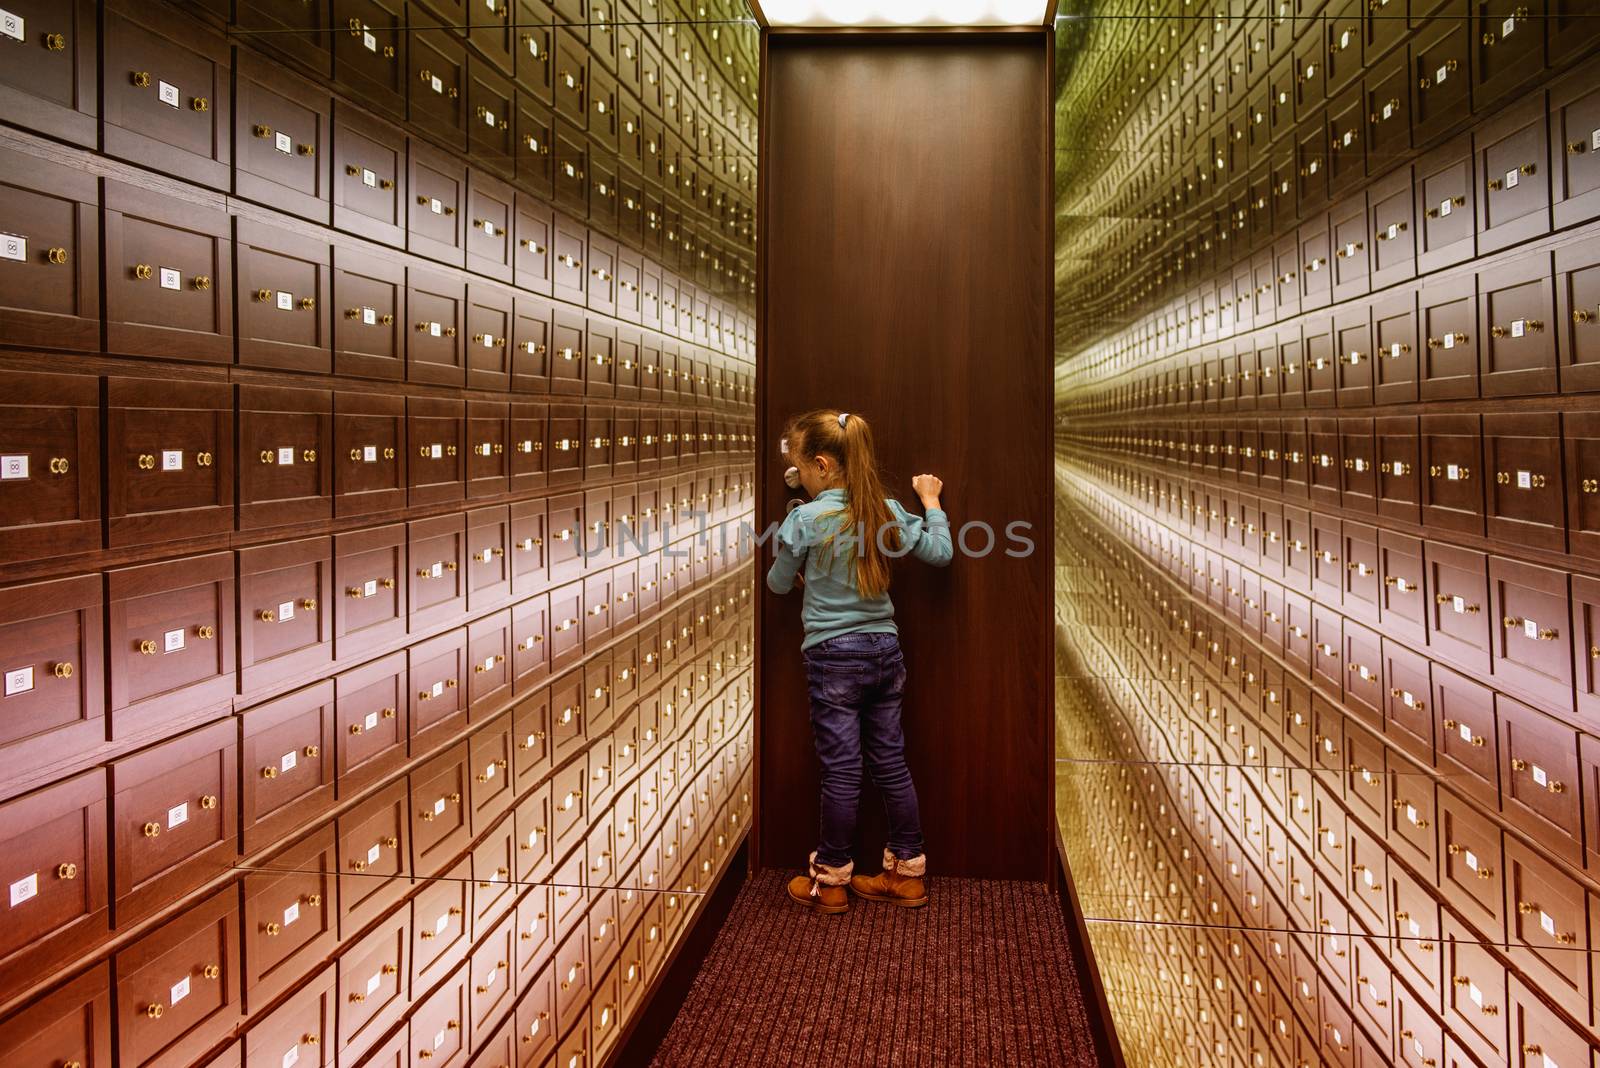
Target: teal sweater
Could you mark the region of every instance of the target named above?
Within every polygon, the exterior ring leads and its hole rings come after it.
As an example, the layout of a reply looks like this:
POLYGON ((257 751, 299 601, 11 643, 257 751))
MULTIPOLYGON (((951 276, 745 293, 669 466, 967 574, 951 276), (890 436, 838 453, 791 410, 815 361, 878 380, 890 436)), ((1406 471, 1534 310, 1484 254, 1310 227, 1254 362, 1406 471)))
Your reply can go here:
MULTIPOLYGON (((841 510, 848 500, 845 489, 827 489, 815 499, 792 510, 779 529, 775 541, 776 558, 766 578, 771 592, 784 595, 793 588, 795 577, 804 568, 803 649, 850 633, 897 633, 892 602, 886 593, 873 598, 863 598, 856 587, 855 557, 846 540, 849 532, 839 533, 832 548, 821 546, 830 532, 838 531, 844 522, 841 510)), ((948 520, 942 508, 928 509, 925 519, 908 513, 896 500, 886 501, 894 520, 901 525, 901 552, 935 566, 946 566, 953 557, 953 549, 948 520)))

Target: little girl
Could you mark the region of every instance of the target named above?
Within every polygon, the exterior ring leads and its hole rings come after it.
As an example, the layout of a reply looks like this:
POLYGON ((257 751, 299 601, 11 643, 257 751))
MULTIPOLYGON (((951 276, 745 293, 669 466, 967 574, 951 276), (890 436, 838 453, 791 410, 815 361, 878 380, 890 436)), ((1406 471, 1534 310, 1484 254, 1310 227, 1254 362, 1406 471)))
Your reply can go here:
POLYGON ((815 744, 821 767, 821 841, 810 857, 809 874, 792 879, 788 888, 792 900, 826 914, 848 910, 847 884, 859 897, 909 907, 926 905, 925 860, 917 797, 904 754, 901 708, 906 673, 889 596, 889 559, 909 554, 936 567, 948 564, 953 556, 948 520, 940 505, 941 480, 928 473, 911 480, 927 516, 915 517, 885 495, 877 469, 868 421, 858 415, 821 409, 795 418, 785 429, 783 448, 793 467, 785 477, 793 486, 797 481, 813 499, 793 510, 777 532, 775 561, 766 577, 769 590, 784 595, 800 580, 804 587, 802 651, 807 673, 815 744), (889 828, 881 875, 852 877, 851 846, 857 818, 863 756, 873 780, 885 799, 889 828))

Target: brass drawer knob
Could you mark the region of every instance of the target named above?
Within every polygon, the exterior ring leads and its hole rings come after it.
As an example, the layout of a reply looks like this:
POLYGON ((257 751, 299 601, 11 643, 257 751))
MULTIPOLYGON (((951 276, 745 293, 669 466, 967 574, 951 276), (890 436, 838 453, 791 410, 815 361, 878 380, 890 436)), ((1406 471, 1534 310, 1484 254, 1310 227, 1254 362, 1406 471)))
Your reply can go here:
POLYGON ((200 625, 195 628, 196 636, 203 640, 212 640, 215 636, 215 628, 210 625, 200 625))
POLYGON ((148 1005, 145 1010, 145 1015, 151 1019, 161 1019, 165 1010, 162 1004, 156 1003, 148 1005))
POLYGON ((211 285, 211 280, 209 276, 200 275, 193 278, 191 283, 194 289, 198 291, 205 291, 209 289, 211 285))
POLYGON ((68 662, 55 662, 52 667, 52 672, 55 677, 63 679, 70 679, 74 673, 74 668, 72 663, 68 662))
POLYGON ((57 871, 57 877, 64 880, 71 880, 77 877, 78 869, 75 863, 68 862, 59 865, 57 871))
POLYGON ((155 655, 157 651, 157 643, 153 640, 141 640, 138 644, 138 652, 142 655, 155 655))
POLYGON ((304 747, 303 754, 308 758, 317 758, 320 754, 320 747, 314 744, 304 747))
POLYGON ((281 925, 276 922, 268 922, 263 929, 264 934, 270 937, 278 936, 281 932, 281 925))
POLYGON ((218 802, 218 798, 213 795, 205 795, 200 798, 200 807, 205 810, 213 810, 217 808, 218 802))
POLYGON ((259 611, 258 616, 262 622, 276 622, 277 618, 276 610, 270 609, 264 609, 259 611))
POLYGON ((274 779, 278 776, 278 767, 274 765, 268 765, 261 768, 261 777, 269 780, 274 779))
POLYGON ((140 71, 130 72, 131 82, 134 86, 142 88, 149 86, 151 80, 148 72, 140 71))
POLYGON ((207 112, 209 107, 207 98, 203 97, 196 97, 191 100, 191 107, 195 112, 202 113, 207 112))
POLYGON ((161 824, 153 822, 148 822, 143 825, 142 832, 145 838, 155 838, 159 836, 161 832, 161 824))
POLYGON ((69 254, 67 249, 60 247, 52 247, 47 250, 46 256, 47 262, 57 265, 65 265, 69 260, 69 254))

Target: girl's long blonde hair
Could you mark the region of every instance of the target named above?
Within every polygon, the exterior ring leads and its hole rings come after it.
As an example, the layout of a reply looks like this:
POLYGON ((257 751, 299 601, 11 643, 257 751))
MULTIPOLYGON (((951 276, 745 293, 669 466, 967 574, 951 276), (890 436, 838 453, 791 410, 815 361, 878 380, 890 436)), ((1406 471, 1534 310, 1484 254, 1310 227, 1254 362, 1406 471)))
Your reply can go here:
MULTIPOLYGON (((793 418, 783 430, 788 455, 811 459, 821 454, 834 459, 843 474, 848 499, 842 511, 843 529, 854 531, 854 566, 857 590, 864 599, 886 594, 890 584, 889 559, 884 550, 899 551, 902 534, 888 507, 884 489, 878 470, 870 427, 865 417, 822 408, 793 418)), ((830 533, 822 544, 830 548, 836 532, 830 533)))

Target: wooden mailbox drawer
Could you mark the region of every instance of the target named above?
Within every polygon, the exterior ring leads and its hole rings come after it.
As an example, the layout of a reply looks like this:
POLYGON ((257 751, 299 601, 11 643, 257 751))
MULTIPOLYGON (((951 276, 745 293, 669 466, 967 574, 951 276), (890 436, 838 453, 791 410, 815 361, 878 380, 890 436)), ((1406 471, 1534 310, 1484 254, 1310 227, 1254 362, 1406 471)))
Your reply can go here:
POLYGON ((98 408, 98 381, 95 377, 24 372, 0 372, 0 465, 0 508, 6 518, 0 526, 0 556, 15 561, 65 555, 97 549, 100 544, 100 432, 98 408))
POLYGON ((107 380, 107 409, 109 546, 113 548, 180 540, 231 531, 234 523, 233 400, 228 386, 215 382, 185 382, 113 377, 107 380))
POLYGON ((241 1016, 240 935, 237 889, 230 887, 187 908, 175 918, 118 953, 115 958, 119 1063, 130 1066, 186 1063, 215 1044, 217 1035, 229 1031, 241 1016))
POLYGON ((334 796, 334 739, 335 715, 333 680, 328 679, 238 714, 242 783, 242 850, 246 855, 290 834, 332 807, 334 796))

